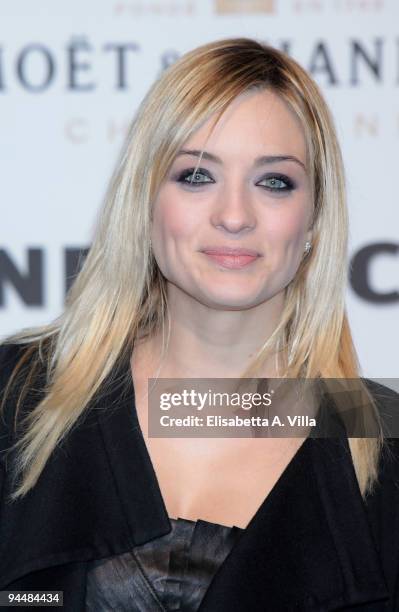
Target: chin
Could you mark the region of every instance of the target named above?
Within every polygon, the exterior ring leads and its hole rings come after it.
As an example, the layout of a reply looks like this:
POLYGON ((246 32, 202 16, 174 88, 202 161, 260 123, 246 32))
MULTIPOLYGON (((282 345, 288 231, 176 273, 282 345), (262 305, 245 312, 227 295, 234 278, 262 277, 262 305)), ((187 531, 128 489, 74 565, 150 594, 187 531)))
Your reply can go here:
POLYGON ((235 291, 227 292, 213 292, 208 290, 203 292, 199 301, 212 308, 223 310, 243 310, 252 308, 264 300, 256 300, 255 296, 246 291, 239 292, 235 291))

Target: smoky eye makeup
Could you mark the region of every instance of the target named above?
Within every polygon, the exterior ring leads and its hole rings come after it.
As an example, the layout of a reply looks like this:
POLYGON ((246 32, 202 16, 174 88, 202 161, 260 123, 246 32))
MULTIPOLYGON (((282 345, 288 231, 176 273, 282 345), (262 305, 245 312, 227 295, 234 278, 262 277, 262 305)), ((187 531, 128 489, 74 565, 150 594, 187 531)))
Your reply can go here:
MULTIPOLYGON (((296 182, 286 174, 278 172, 270 172, 265 174, 256 180, 255 184, 265 190, 274 194, 281 195, 293 191, 297 186, 296 182)), ((193 166, 176 172, 172 175, 172 180, 179 183, 194 189, 206 185, 211 184, 215 182, 210 172, 204 168, 197 168, 193 166)))
POLYGON ((213 183, 214 181, 210 172, 203 168, 190 167, 180 171, 175 174, 173 178, 176 182, 195 186, 201 184, 209 183, 213 183))
POLYGON ((297 185, 295 181, 285 174, 281 173, 273 172, 274 173, 269 173, 263 176, 256 184, 267 189, 272 191, 285 193, 286 192, 290 192, 296 189, 297 185))

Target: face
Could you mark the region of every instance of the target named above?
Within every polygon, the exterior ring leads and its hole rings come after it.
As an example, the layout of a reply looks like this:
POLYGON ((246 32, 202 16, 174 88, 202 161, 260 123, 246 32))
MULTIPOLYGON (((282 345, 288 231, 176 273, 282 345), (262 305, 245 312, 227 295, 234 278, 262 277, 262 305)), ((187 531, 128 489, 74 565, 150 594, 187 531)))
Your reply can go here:
POLYGON ((168 282, 168 291, 182 292, 210 308, 236 310, 252 308, 277 296, 283 296, 285 288, 295 276, 302 258, 306 241, 311 239, 310 225, 312 209, 309 180, 306 168, 306 146, 303 132, 298 120, 282 100, 273 91, 245 92, 233 101, 210 135, 211 121, 206 123, 184 144, 161 187, 153 207, 152 238, 153 251, 158 265, 168 282), (199 154, 204 148, 204 152, 198 171, 194 173, 199 154))

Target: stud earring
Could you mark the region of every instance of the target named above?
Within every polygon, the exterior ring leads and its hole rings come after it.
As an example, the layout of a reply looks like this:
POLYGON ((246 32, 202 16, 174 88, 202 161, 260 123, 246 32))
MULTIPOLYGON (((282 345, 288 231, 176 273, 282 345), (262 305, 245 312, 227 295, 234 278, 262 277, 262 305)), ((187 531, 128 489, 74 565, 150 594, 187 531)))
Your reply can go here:
POLYGON ((311 247, 311 244, 308 240, 305 244, 305 247, 304 252, 307 253, 310 251, 311 247))

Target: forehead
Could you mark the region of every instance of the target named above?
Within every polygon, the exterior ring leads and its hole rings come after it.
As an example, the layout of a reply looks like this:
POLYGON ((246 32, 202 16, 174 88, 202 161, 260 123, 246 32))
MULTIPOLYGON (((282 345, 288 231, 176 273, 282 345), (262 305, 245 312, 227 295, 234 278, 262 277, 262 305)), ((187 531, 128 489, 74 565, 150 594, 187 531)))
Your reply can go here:
POLYGON ((233 100, 227 108, 212 130, 215 117, 208 119, 184 144, 197 149, 206 148, 227 157, 243 157, 247 154, 252 155, 268 153, 295 155, 305 162, 306 152, 306 143, 303 129, 299 120, 284 100, 273 91, 264 90, 245 92, 233 100))

